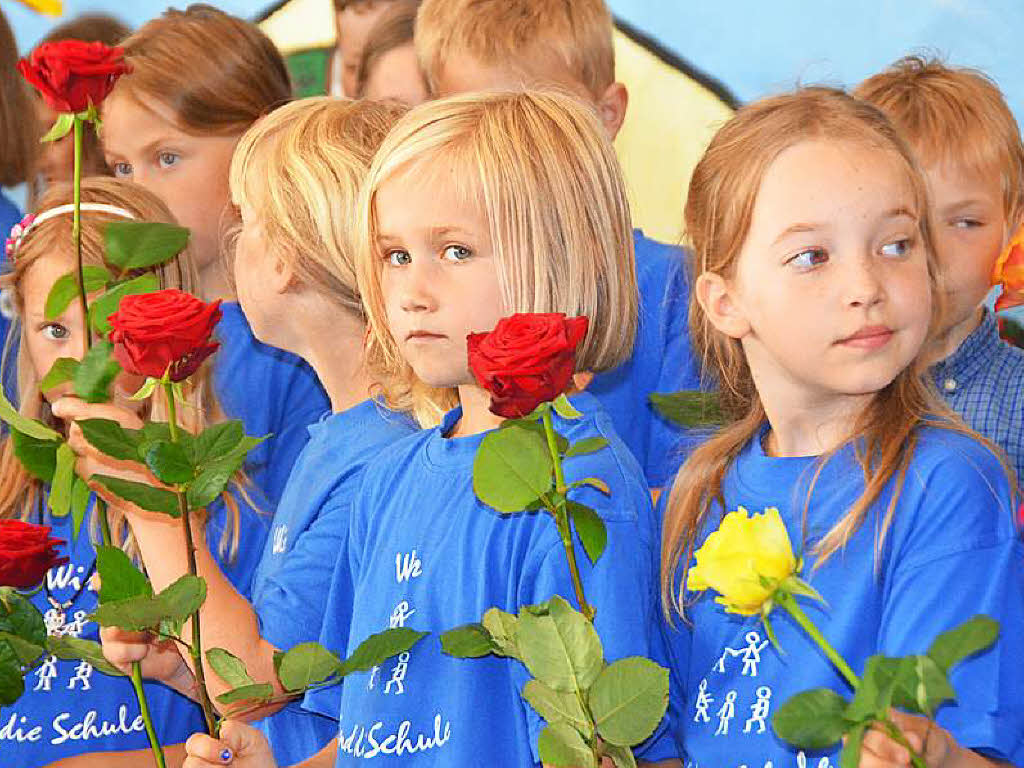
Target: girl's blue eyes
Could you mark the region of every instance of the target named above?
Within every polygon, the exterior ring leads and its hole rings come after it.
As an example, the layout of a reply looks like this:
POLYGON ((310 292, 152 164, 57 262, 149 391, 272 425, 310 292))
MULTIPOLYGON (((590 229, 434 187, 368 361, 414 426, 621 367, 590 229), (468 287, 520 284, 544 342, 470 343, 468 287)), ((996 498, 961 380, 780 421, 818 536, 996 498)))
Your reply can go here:
POLYGON ((130 164, 122 162, 117 162, 112 165, 112 170, 115 177, 124 178, 131 177, 133 168, 130 164))
MULTIPOLYGON (((459 262, 464 261, 472 256, 472 251, 464 246, 456 245, 451 245, 444 248, 443 253, 443 257, 447 260, 454 262, 459 262)), ((408 252, 400 250, 394 250, 384 253, 385 258, 391 266, 402 266, 411 263, 412 257, 408 252)))
MULTIPOLYGON (((160 152, 157 156, 157 165, 162 169, 167 169, 177 164, 180 160, 180 155, 173 152, 160 152)), ((112 164, 111 168, 115 177, 122 178, 130 178, 133 173, 133 167, 130 163, 122 162, 117 162, 112 164)))
POLYGON ((893 257, 903 257, 909 252, 912 246, 911 240, 905 238, 888 243, 882 246, 881 250, 883 255, 893 257))
POLYGON ((453 261, 462 261, 469 258, 473 253, 466 247, 458 245, 449 245, 444 250, 444 256, 453 261))
POLYGON ((789 259, 788 263, 799 268, 805 269, 817 266, 824 263, 828 260, 828 254, 824 249, 816 248, 812 248, 801 252, 789 259))
POLYGON ((41 330, 44 337, 50 340, 61 341, 69 337, 70 333, 66 327, 57 323, 48 323, 43 326, 41 330))
POLYGON ((162 169, 175 165, 180 158, 176 153, 170 152, 161 152, 158 156, 158 163, 162 169))
POLYGON ((391 251, 386 254, 386 258, 391 266, 402 266, 411 263, 411 257, 409 253, 404 251, 399 251, 391 251))

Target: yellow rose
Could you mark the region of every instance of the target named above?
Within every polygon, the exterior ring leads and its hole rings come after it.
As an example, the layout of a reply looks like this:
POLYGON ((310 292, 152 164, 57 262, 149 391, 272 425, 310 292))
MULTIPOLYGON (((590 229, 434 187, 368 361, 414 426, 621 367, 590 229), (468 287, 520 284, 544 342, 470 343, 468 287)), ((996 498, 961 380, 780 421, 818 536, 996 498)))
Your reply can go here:
POLYGON ((692 591, 711 589, 720 594, 716 599, 728 612, 749 615, 765 613, 780 584, 794 576, 799 567, 787 531, 776 508, 767 508, 763 514, 748 515, 746 508, 741 507, 725 516, 718 530, 709 535, 706 541, 695 553, 696 563, 689 568, 686 587, 692 591))

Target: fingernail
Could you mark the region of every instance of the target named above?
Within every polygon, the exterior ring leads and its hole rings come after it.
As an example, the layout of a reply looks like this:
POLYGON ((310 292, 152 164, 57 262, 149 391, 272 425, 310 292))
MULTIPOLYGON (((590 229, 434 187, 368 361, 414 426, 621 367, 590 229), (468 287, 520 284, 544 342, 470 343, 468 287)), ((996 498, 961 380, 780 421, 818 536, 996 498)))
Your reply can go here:
POLYGON ((232 753, 230 749, 226 748, 220 753, 220 758, 222 762, 227 763, 231 761, 232 757, 232 753))

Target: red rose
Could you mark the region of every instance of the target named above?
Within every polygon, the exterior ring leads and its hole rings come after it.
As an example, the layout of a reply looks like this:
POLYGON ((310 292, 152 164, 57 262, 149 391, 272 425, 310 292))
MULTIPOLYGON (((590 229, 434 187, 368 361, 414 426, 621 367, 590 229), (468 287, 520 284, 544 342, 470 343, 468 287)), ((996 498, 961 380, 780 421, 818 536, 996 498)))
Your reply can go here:
POLYGON ((491 333, 471 334, 467 337, 469 365, 477 381, 492 394, 491 412, 507 418, 519 418, 532 412, 540 403, 553 400, 566 390, 574 373, 576 347, 587 333, 588 321, 586 317, 567 318, 561 313, 518 314, 502 319, 491 333))
POLYGON ((146 294, 125 296, 121 301, 118 310, 107 318, 112 328, 108 338, 114 346, 113 353, 124 370, 130 373, 160 379, 168 370, 171 381, 182 381, 195 372, 204 360, 218 348, 219 343, 211 341, 211 333, 223 314, 219 309, 220 301, 205 303, 188 293, 175 289, 168 289, 146 294))
POLYGON ((50 538, 50 527, 9 519, 0 521, 0 586, 7 586, 25 589, 37 586, 43 579, 47 571, 51 568, 68 562, 68 558, 59 556, 55 546, 64 544, 63 540, 50 538))
POLYGON ((49 106, 58 113, 79 113, 87 110, 91 104, 97 106, 103 101, 113 88, 118 78, 130 70, 123 58, 123 49, 119 47, 111 48, 99 42, 85 42, 73 39, 43 44, 34 49, 29 57, 18 62, 18 69, 28 82, 37 88, 49 106))

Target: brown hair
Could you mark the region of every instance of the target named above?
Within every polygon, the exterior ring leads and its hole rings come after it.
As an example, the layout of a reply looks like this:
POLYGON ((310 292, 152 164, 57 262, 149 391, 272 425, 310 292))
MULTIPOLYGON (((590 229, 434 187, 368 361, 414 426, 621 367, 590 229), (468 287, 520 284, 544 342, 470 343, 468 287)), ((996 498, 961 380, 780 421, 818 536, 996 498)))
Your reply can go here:
POLYGON ((124 41, 125 56, 133 71, 118 81, 114 93, 126 93, 134 97, 145 96, 166 105, 174 114, 181 130, 196 135, 228 136, 241 133, 260 117, 291 98, 291 85, 284 60, 270 39, 252 24, 205 4, 192 4, 184 10, 168 9, 162 16, 147 23, 124 41))
POLYGON ((578 348, 577 370, 598 372, 613 369, 631 356, 638 322, 638 298, 631 223, 625 188, 615 151, 594 112, 577 99, 557 92, 526 91, 469 94, 428 102, 410 110, 387 135, 370 168, 359 207, 361 244, 356 274, 371 328, 366 354, 371 369, 390 382, 387 398, 392 407, 413 412, 423 426, 436 424, 444 408, 456 403, 456 392, 426 388, 403 359, 388 326, 381 284, 382 259, 377 241, 375 191, 388 179, 397 175, 421 183, 457 184, 456 193, 480 206, 488 225, 505 312, 562 312, 569 316, 588 315, 590 329, 578 348))
MULTIPOLYGON (((28 269, 41 257, 63 252, 73 260, 72 215, 56 215, 32 228, 24 237, 14 256, 11 270, 0 279, 0 285, 11 288, 12 297, 19 316, 23 314, 22 281, 28 269)), ((173 223, 169 209, 155 196, 137 184, 106 177, 92 177, 81 180, 81 198, 83 202, 105 203, 128 210, 136 220, 173 223)), ((45 495, 42 482, 29 475, 15 455, 12 439, 7 435, 0 446, 0 519, 18 517, 24 519, 33 514, 45 495)), ((21 337, 16 365, 19 409, 24 416, 41 419, 58 429, 39 388, 39 379, 28 357, 24 323, 12 323, 4 350, 3 371, 10 365, 9 355, 14 339, 21 337)), ((209 420, 220 420, 222 415, 213 390, 209 365, 202 374, 184 383, 186 404, 193 406, 179 409, 182 426, 193 432, 202 429, 209 420)), ((81 216, 82 255, 85 263, 115 268, 104 261, 105 251, 103 233, 106 224, 126 220, 114 214, 88 211, 81 216)), ((199 279, 187 247, 178 257, 163 265, 133 272, 128 277, 150 271, 157 275, 161 288, 176 288, 193 292, 199 279)), ((232 493, 225 492, 224 500, 233 521, 226 527, 220 543, 221 552, 234 556, 237 551, 239 535, 238 504, 232 493)), ((67 183, 57 183, 48 188, 39 201, 36 214, 73 201, 73 186, 67 183)), ((137 556, 125 519, 111 521, 115 539, 137 556)), ((165 405, 156 391, 151 401, 161 416, 166 414, 165 405)), ((240 474, 237 484, 241 497, 251 503, 246 490, 247 480, 240 474)))
MULTIPOLYGON (((803 141, 822 140, 858 143, 890 154, 912 184, 922 241, 927 255, 932 297, 931 337, 940 326, 942 288, 931 243, 926 184, 910 150, 883 114, 876 108, 836 89, 806 88, 790 94, 764 99, 746 106, 718 131, 692 175, 685 211, 686 230, 691 241, 691 275, 709 272, 731 278, 750 227, 761 181, 779 153, 803 141)), ((663 610, 683 613, 686 575, 696 540, 707 522, 714 502, 724 507, 723 478, 742 449, 759 433, 766 416, 740 342, 716 330, 697 300, 691 300, 689 320, 692 344, 719 385, 727 425, 693 452, 675 478, 667 503, 663 533, 661 571, 663 610)), ((882 548, 913 453, 919 427, 927 423, 974 435, 949 409, 933 389, 927 377, 927 342, 911 365, 879 392, 851 426, 856 458, 863 471, 865 487, 860 497, 815 547, 816 568, 847 543, 891 480, 896 487, 877 533, 876 546, 882 548)), ((807 493, 807 503, 820 469, 836 454, 837 448, 821 456, 807 493)), ((983 440, 998 457, 999 451, 983 440)))
POLYGON ((259 212, 267 244, 292 265, 298 279, 362 318, 364 314, 355 279, 355 228, 359 189, 375 152, 390 129, 405 109, 397 105, 319 97, 303 99, 284 106, 257 122, 241 138, 233 155, 230 176, 232 199, 238 204, 245 200, 259 212))
POLYGON ((854 95, 873 104, 882 110, 917 152, 924 163, 951 162, 962 169, 985 175, 998 171, 1002 183, 1005 218, 1011 229, 1015 228, 1024 216, 1024 149, 1018 125, 998 86, 986 74, 974 69, 949 67, 938 59, 909 56, 899 60, 886 70, 865 80, 854 90, 854 95))
POLYGON ((13 186, 29 180, 33 175, 40 133, 29 87, 17 70, 18 50, 15 38, 4 14, 0 9, 0 186, 13 186))
POLYGON ((362 98, 371 72, 382 56, 393 50, 413 43, 416 18, 419 0, 396 0, 393 7, 386 10, 373 26, 367 38, 362 51, 357 77, 357 96, 362 98))
POLYGON ((415 39, 418 56, 429 85, 435 92, 445 65, 454 54, 465 54, 486 65, 513 66, 528 72, 539 56, 555 57, 597 99, 615 79, 612 18, 603 0, 423 0, 417 17, 415 39))

